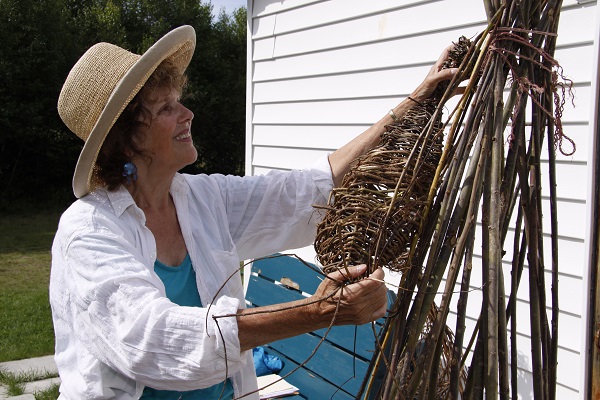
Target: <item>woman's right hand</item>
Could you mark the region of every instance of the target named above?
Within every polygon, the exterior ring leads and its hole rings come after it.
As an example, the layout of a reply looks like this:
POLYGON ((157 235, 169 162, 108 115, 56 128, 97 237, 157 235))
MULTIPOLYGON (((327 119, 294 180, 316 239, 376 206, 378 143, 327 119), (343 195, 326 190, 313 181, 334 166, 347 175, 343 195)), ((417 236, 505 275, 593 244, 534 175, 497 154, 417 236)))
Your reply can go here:
POLYGON ((410 98, 418 102, 422 102, 431 96, 439 83, 443 81, 450 80, 457 74, 459 68, 449 68, 445 69, 443 68, 444 64, 448 59, 449 54, 455 45, 453 44, 444 49, 437 61, 430 69, 427 75, 418 87, 411 93, 410 98))

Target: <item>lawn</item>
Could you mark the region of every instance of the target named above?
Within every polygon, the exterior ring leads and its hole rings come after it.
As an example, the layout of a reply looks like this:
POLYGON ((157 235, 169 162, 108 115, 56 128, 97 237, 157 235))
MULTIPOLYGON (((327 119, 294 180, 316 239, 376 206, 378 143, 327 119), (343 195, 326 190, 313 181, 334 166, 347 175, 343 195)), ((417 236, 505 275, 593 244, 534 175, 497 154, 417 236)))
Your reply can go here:
POLYGON ((0 362, 53 354, 54 350, 54 340, 50 309, 48 301, 48 288, 50 269, 50 250, 60 213, 46 213, 36 212, 25 216, 5 215, 0 217, 0 362))

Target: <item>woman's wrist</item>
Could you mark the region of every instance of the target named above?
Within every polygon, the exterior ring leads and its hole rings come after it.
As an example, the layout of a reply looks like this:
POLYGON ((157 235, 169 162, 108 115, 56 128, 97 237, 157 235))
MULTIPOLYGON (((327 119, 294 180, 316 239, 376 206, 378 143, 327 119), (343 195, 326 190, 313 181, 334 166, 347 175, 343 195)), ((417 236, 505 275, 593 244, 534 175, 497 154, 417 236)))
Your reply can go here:
POLYGON ((409 110, 414 107, 418 104, 420 104, 419 100, 411 95, 402 100, 402 101, 389 111, 387 118, 390 122, 396 123, 400 121, 406 113, 409 110))

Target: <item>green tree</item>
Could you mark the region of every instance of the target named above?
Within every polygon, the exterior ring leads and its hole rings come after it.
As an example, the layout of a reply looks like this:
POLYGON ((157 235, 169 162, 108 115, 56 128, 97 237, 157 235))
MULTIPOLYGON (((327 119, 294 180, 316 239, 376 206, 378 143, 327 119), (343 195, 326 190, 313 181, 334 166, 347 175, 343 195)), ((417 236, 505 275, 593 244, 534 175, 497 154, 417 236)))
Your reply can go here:
POLYGON ((67 63, 71 62, 69 55, 73 49, 70 45, 73 41, 65 23, 67 18, 64 0, 0 0, 0 35, 3 39, 0 43, 0 195, 2 200, 13 200, 25 198, 36 198, 39 189, 45 190, 66 183, 62 176, 75 165, 66 166, 64 162, 54 163, 53 157, 59 155, 64 158, 74 140, 61 136, 62 124, 56 113, 57 96, 67 63), (57 139, 61 141, 60 152, 56 147, 57 139))
POLYGON ((93 44, 102 41, 114 43, 136 53, 142 53, 160 37, 173 28, 186 24, 193 25, 197 34, 197 49, 189 69, 189 96, 185 102, 195 114, 194 133, 200 154, 199 161, 184 171, 194 173, 222 173, 243 174, 245 100, 246 11, 242 8, 230 16, 223 13, 216 19, 211 15, 211 4, 185 0, 173 0, 166 2, 159 0, 0 0, 0 80, 0 211, 5 212, 20 203, 55 204, 63 205, 73 200, 70 183, 82 142, 61 123, 56 110, 56 103, 60 89, 70 69, 83 52, 93 44))
POLYGON ((242 175, 244 171, 245 136, 246 68, 246 10, 242 8, 237 10, 230 16, 222 12, 217 21, 212 27, 212 31, 203 36, 199 36, 196 55, 189 68, 190 80, 190 98, 188 102, 195 115, 193 130, 199 153, 199 161, 190 170, 200 172, 216 172, 242 175))

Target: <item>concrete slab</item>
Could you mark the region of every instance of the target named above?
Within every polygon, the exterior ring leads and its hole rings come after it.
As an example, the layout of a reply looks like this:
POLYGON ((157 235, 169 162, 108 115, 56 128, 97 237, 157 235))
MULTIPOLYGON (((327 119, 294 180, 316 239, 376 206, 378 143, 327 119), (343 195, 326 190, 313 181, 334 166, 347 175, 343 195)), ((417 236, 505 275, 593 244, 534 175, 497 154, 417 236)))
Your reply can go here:
POLYGON ((35 400, 35 396, 34 395, 30 393, 26 393, 26 394, 21 395, 7 398, 7 400, 35 400))
POLYGON ((49 389, 54 384, 60 385, 60 378, 56 378, 51 378, 37 381, 33 382, 29 382, 25 384, 25 393, 34 393, 45 390, 49 389))
POLYGON ((41 357, 5 362, 0 363, 0 368, 6 371, 16 374, 26 372, 52 373, 57 375, 58 371, 54 360, 54 355, 41 357))
MULTIPOLYGON (((58 374, 58 372, 53 356, 46 356, 42 357, 4 362, 0 363, 0 369, 7 372, 17 375, 22 374, 37 374, 41 375, 50 374, 58 374)), ((11 397, 8 396, 4 387, 0 386, 0 400, 35 400, 34 393, 47 389, 54 384, 60 384, 60 378, 50 378, 39 381, 24 383, 24 390, 25 394, 11 397)))
POLYGON ((34 394, 30 393, 26 393, 22 395, 9 397, 6 393, 4 389, 5 388, 0 387, 0 400, 35 400, 35 398, 34 394))

